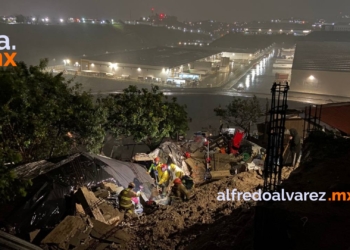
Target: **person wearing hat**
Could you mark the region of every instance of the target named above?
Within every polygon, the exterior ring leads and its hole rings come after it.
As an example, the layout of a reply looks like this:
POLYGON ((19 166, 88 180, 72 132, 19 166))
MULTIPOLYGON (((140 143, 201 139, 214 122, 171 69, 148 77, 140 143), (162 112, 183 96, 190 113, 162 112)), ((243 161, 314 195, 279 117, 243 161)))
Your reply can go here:
POLYGON ((159 157, 155 157, 152 164, 151 165, 147 173, 151 175, 152 178, 156 180, 156 184, 158 182, 158 178, 157 167, 162 165, 161 161, 160 163, 160 159, 159 157))
POLYGON ((171 197, 172 195, 173 200, 180 199, 182 200, 180 201, 188 201, 190 198, 189 192, 183 184, 180 178, 176 178, 174 181, 174 185, 172 188, 171 197))
POLYGON ((166 195, 167 189, 170 183, 172 175, 171 174, 169 170, 167 165, 166 164, 162 164, 157 167, 157 169, 159 180, 158 184, 161 189, 161 196, 164 198, 166 195))
POLYGON ((119 202, 119 206, 120 210, 124 210, 126 214, 127 213, 134 213, 135 207, 134 209, 134 204, 132 203, 132 199, 133 197, 137 197, 140 195, 136 193, 132 190, 135 188, 135 184, 132 182, 130 182, 127 189, 122 190, 118 197, 119 202))
POLYGON ((175 180, 177 178, 183 179, 181 178, 185 175, 183 170, 179 167, 173 163, 171 163, 169 168, 172 174, 173 179, 175 180))

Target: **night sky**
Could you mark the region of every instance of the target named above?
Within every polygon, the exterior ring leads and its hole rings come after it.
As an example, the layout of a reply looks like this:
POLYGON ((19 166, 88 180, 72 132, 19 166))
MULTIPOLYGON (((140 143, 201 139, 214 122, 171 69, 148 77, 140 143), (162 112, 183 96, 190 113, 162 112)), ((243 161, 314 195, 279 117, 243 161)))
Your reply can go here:
POLYGON ((0 15, 4 15, 19 14, 49 16, 61 18, 76 17, 86 17, 102 19, 129 19, 131 14, 131 18, 134 19, 150 14, 150 10, 153 6, 157 13, 164 13, 177 16, 180 21, 191 20, 199 20, 212 19, 231 22, 236 21, 269 20, 273 18, 286 18, 293 17, 309 19, 319 18, 334 19, 338 16, 341 11, 350 10, 350 0, 335 0, 331 1, 327 0, 0 0, 0 15))

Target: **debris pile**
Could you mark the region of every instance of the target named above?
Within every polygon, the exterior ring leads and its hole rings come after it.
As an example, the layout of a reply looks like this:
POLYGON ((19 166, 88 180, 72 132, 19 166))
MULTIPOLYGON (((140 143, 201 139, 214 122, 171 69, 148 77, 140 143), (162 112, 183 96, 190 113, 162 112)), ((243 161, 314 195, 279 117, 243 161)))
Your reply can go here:
POLYGON ((206 182, 205 175, 210 171, 211 175, 211 179, 220 179, 250 170, 260 170, 263 168, 266 150, 248 140, 244 139, 244 132, 236 127, 229 129, 223 129, 219 136, 208 136, 207 134, 199 132, 195 134, 194 139, 183 143, 165 142, 158 148, 149 154, 143 154, 139 153, 134 156, 133 160, 149 166, 155 157, 159 157, 163 163, 169 164, 173 163, 182 168, 185 174, 190 175, 197 185, 206 182))
MULTIPOLYGON (((129 234, 134 236, 128 246, 128 249, 181 249, 186 246, 196 238, 205 233, 215 222, 220 220, 235 213, 239 214, 242 206, 249 210, 254 204, 253 202, 249 203, 242 201, 229 201, 221 202, 217 200, 218 192, 225 192, 227 188, 231 190, 235 188, 240 191, 251 192, 255 191, 257 187, 263 184, 263 179, 254 171, 239 174, 233 177, 225 178, 219 181, 210 183, 196 188, 190 201, 170 206, 164 206, 149 215, 142 216, 132 227, 124 227, 129 234)), ((244 224, 242 220, 238 224, 244 224)))
MULTIPOLYGON (((120 212, 109 202, 104 199, 96 197, 94 193, 85 187, 81 187, 76 191, 74 195, 76 199, 76 214, 67 216, 41 241, 40 246, 46 249, 104 249, 111 246, 116 247, 125 247, 130 238, 130 236, 118 226, 123 219, 124 214, 120 212)), ((118 190, 117 186, 110 183, 102 183, 101 187, 108 187, 112 190, 118 190)), ((110 192, 105 189, 101 189, 96 192, 101 193, 110 192)))

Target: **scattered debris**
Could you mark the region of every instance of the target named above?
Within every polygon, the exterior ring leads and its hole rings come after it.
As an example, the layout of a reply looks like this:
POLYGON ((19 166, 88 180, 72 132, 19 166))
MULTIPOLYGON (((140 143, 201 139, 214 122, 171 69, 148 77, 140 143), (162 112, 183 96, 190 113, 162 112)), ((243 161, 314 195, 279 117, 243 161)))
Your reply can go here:
POLYGON ((71 239, 77 232, 83 230, 86 226, 86 225, 81 217, 77 216, 68 216, 56 227, 43 239, 41 243, 44 244, 53 244, 57 245, 60 249, 68 249, 69 247, 69 243, 71 239))

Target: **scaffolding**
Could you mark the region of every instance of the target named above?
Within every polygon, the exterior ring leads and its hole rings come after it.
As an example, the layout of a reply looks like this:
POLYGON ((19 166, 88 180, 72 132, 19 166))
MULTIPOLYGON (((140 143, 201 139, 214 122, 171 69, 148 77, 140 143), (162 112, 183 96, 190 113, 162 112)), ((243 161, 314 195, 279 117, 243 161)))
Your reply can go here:
POLYGON ((308 136, 310 132, 318 130, 322 130, 322 126, 320 124, 322 109, 322 105, 315 105, 311 106, 305 107, 304 116, 304 125, 303 136, 303 140, 308 136))
POLYGON ((287 96, 289 88, 288 82, 283 83, 274 83, 271 89, 272 96, 271 101, 271 107, 269 112, 270 116, 269 124, 268 129, 268 137, 267 156, 265 160, 264 167, 264 191, 278 191, 279 187, 281 183, 281 175, 283 164, 284 140, 286 113, 288 108, 287 101, 287 96))

